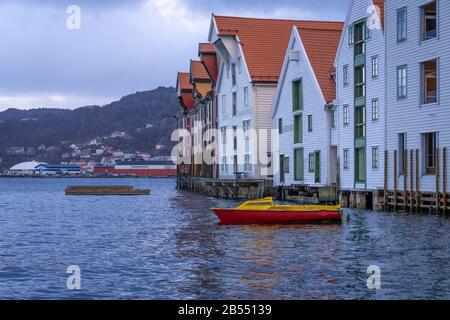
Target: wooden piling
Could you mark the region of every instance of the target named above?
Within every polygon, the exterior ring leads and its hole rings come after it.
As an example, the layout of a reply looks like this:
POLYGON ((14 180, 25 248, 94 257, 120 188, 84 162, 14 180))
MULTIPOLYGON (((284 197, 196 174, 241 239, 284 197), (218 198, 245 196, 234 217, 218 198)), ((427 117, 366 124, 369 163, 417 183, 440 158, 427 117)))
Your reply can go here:
POLYGON ((388 152, 389 151, 385 150, 384 157, 384 208, 386 209, 388 205, 388 196, 387 198, 388 192, 388 152))
POLYGON ((403 151, 403 155, 404 179, 404 189, 403 187, 404 192, 403 197, 404 195, 404 210, 406 213, 408 200, 407 191, 408 193, 407 186, 407 177, 408 173, 407 158, 407 154, 408 156, 407 150, 405 150, 403 151))
POLYGON ((439 148, 436 148, 435 151, 435 166, 436 186, 436 213, 439 213, 440 207, 440 165, 439 152, 439 148))
POLYGON ((414 155, 413 150, 410 150, 410 175, 409 173, 410 179, 410 212, 414 211, 413 210, 414 204, 414 169, 413 165, 414 161, 414 155))
POLYGON ((443 149, 443 209, 445 215, 447 208, 447 149, 445 146, 443 149))
POLYGON ((398 210, 397 209, 397 150, 395 150, 394 153, 394 211, 398 210))
POLYGON ((416 211, 419 211, 420 209, 420 185, 419 166, 419 151, 420 150, 416 149, 416 167, 415 165, 416 171, 416 195, 415 199, 416 203, 416 211))

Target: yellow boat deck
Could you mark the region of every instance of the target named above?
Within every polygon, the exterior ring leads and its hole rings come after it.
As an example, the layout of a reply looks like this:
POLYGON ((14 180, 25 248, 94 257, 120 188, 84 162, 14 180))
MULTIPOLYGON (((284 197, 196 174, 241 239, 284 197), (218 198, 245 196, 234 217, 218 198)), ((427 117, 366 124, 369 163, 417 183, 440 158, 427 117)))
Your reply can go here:
POLYGON ((257 200, 251 200, 244 203, 235 208, 237 210, 253 210, 262 211, 260 210, 267 211, 338 211, 342 210, 342 207, 338 205, 278 205, 273 203, 273 198, 271 197, 261 199, 257 200))

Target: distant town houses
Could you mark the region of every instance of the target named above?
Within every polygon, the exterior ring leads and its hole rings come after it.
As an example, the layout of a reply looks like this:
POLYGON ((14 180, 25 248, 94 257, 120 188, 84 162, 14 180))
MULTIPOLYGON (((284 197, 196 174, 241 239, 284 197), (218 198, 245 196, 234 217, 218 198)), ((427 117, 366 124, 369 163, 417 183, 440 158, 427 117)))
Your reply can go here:
POLYGON ((233 17, 212 15, 210 26, 205 32, 208 42, 200 43, 197 60, 189 60, 188 69, 177 73, 176 86, 181 110, 175 116, 179 131, 179 143, 175 154, 178 165, 178 184, 196 190, 209 191, 232 180, 233 184, 216 192, 223 195, 237 186, 248 187, 252 181, 263 180, 265 185, 273 185, 284 199, 299 199, 304 195, 329 199, 330 194, 338 194, 341 204, 353 207, 393 208, 402 210, 431 209, 438 211, 449 209, 447 148, 450 144, 449 89, 450 54, 448 49, 450 29, 445 27, 450 15, 450 1, 422 0, 348 0, 347 16, 344 22, 288 20, 233 17), (270 129, 270 136, 255 137, 252 132, 270 129), (205 154, 212 156, 212 161, 205 161, 205 154), (208 132, 210 128, 216 129, 214 135, 208 132), (259 158, 267 158, 265 164, 259 158))
MULTIPOLYGON (((96 166, 113 166, 117 163, 125 161, 151 161, 154 156, 149 152, 137 150, 124 150, 117 148, 109 144, 115 138, 126 139, 130 136, 126 132, 117 131, 106 137, 95 137, 84 142, 80 143, 68 143, 65 141, 59 145, 49 146, 42 144, 36 147, 19 146, 6 148, 6 153, 9 157, 8 162, 14 161, 14 159, 23 160, 32 158, 53 159, 59 159, 61 165, 76 165, 80 167, 80 174, 93 174, 96 166)), ((164 152, 165 146, 160 144, 154 146, 154 150, 159 154, 164 152)), ((41 172, 56 174, 55 170, 43 170, 46 168, 41 168, 41 172)), ((19 170, 5 170, 16 174, 19 170)), ((27 168, 27 174, 30 174, 33 170, 27 168)), ((27 161, 28 165, 34 162, 27 161)), ((58 174, 62 173, 59 170, 58 174)))

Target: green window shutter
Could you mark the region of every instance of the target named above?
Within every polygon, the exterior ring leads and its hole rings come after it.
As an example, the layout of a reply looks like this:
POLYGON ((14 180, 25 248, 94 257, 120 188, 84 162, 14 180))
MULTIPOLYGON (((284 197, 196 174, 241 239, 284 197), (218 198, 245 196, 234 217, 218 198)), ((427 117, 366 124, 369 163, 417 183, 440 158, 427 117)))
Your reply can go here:
POLYGON ((283 129, 282 118, 279 118, 278 124, 279 134, 282 134, 283 133, 283 129))
POLYGON ((300 181, 304 179, 304 160, 303 149, 301 148, 299 149, 295 149, 294 152, 294 178, 296 181, 300 181))
POLYGON ((295 144, 302 143, 302 115, 300 114, 294 116, 294 142, 295 144))
POLYGON ((299 94, 299 110, 303 110, 303 82, 301 79, 299 82, 298 80, 299 94))
POLYGON ((298 81, 293 81, 292 84, 292 95, 293 111, 295 111, 299 110, 299 88, 298 81))

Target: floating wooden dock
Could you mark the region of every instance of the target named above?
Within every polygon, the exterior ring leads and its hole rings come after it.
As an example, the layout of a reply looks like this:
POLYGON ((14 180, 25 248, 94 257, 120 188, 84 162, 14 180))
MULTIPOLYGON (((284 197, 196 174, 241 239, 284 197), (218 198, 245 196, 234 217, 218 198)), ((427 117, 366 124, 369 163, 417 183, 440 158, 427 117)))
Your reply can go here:
POLYGON ((65 189, 65 194, 67 195, 84 196, 88 195, 103 196, 115 195, 116 196, 133 196, 150 195, 150 189, 135 189, 131 186, 70 186, 65 189))

